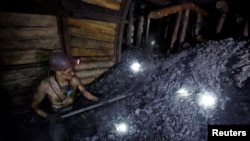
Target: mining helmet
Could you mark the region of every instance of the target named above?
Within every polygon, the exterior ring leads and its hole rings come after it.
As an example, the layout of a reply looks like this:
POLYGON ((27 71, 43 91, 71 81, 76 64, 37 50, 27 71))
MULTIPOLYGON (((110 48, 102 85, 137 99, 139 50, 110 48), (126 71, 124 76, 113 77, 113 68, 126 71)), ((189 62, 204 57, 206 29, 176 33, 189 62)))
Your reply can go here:
POLYGON ((50 69, 56 71, 64 70, 71 66, 71 62, 69 58, 65 54, 61 53, 58 53, 54 54, 51 56, 49 61, 50 69))

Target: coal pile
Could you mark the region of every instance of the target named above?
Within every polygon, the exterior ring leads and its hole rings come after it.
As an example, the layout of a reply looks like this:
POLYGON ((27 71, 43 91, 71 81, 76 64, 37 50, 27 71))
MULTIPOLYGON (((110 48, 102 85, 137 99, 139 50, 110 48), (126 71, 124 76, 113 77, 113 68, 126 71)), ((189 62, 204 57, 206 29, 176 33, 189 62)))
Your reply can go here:
MULTIPOLYGON (((132 91, 133 94, 123 99, 108 105, 95 109, 90 112, 93 116, 98 128, 98 132, 95 136, 86 138, 83 140, 98 141, 116 141, 120 140, 133 141, 162 141, 166 140, 185 141, 207 141, 207 125, 212 124, 250 124, 250 98, 247 93, 250 89, 250 58, 249 45, 248 41, 238 41, 231 38, 218 41, 211 41, 188 48, 178 53, 169 56, 165 56, 155 52, 139 48, 132 48, 123 52, 121 62, 113 67, 97 80, 88 86, 89 91, 100 96, 103 100, 113 98, 122 94, 131 93, 127 90, 132 89, 135 84, 141 83, 140 87, 132 91), (134 62, 141 64, 141 69, 137 72, 133 72, 130 66, 134 62), (120 127, 121 122, 126 126, 127 130, 120 127)), ((80 141, 84 139, 76 135, 74 141, 80 141)))
MULTIPOLYGON (((95 81, 86 87, 89 91, 98 96, 104 101, 121 96, 125 96, 122 99, 91 110, 86 112, 91 114, 97 127, 97 134, 91 137, 83 137, 80 131, 76 131, 73 135, 72 141, 207 141, 208 125, 219 124, 227 125, 232 124, 246 124, 250 125, 250 98, 249 94, 250 88, 250 48, 249 41, 241 41, 228 38, 220 41, 211 41, 186 48, 180 52, 167 56, 154 50, 144 48, 132 47, 123 52, 121 62, 112 67, 105 73, 95 81), (137 67, 137 71, 133 71, 131 66, 137 67)), ((48 123, 34 113, 30 113, 15 120, 9 119, 13 125, 8 128, 3 130, 9 140, 13 141, 20 140, 33 141, 33 138, 47 129, 48 123)), ((48 140, 48 135, 44 133, 44 140, 48 140)))

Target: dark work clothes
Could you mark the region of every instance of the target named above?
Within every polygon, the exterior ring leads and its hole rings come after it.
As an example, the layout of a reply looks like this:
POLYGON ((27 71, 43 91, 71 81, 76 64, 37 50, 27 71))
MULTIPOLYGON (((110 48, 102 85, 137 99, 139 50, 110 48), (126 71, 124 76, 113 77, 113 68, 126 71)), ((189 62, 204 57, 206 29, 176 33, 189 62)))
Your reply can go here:
POLYGON ((70 138, 76 133, 78 133, 83 136, 91 136, 95 134, 96 130, 96 129, 93 122, 91 120, 90 116, 89 116, 82 114, 81 115, 77 115, 75 116, 69 117, 59 123, 54 123, 49 125, 49 134, 53 141, 70 141, 70 138))
MULTIPOLYGON (((82 113, 84 114, 79 114, 72 116, 66 118, 57 123, 49 123, 49 127, 42 133, 39 133, 42 135, 38 135, 37 139, 34 140, 37 141, 41 141, 42 138, 44 138, 44 135, 48 137, 49 136, 51 140, 49 141, 71 141, 71 138, 76 134, 77 134, 83 137, 92 136, 96 134, 96 128, 94 122, 89 113, 82 113)), ((76 107, 75 105, 66 107, 61 110, 59 110, 51 109, 51 113, 56 113, 62 115, 75 110, 76 109, 86 106, 82 106, 82 104, 85 105, 84 104, 79 101, 77 101, 77 108, 76 107)))
MULTIPOLYGON (((70 140, 74 134, 78 133, 79 134, 82 136, 91 136, 95 134, 96 132, 96 128, 93 121, 90 116, 90 115, 85 113, 83 114, 78 114, 64 119, 58 123, 50 123, 49 126, 49 134, 52 140, 55 141, 70 141, 70 140)), ((57 113, 61 115, 62 115, 71 111, 73 111, 73 106, 69 106, 59 111, 55 111, 52 113, 57 113)))

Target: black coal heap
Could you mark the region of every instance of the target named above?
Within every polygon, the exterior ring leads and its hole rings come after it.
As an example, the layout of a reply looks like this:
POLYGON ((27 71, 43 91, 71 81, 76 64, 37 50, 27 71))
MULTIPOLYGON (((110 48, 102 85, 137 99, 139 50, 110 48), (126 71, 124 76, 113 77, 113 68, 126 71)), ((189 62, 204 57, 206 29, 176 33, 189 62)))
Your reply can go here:
MULTIPOLYGON (((212 124, 250 124, 250 112, 249 97, 247 91, 250 90, 249 84, 250 80, 250 59, 249 45, 247 41, 237 41, 231 38, 218 41, 212 41, 189 48, 167 57, 151 51, 139 48, 132 48, 123 52, 122 61, 113 67, 98 80, 94 82, 89 86, 89 90, 101 96, 105 99, 113 98, 122 94, 131 93, 126 91, 138 83, 143 85, 133 92, 133 95, 103 107, 95 109, 92 113, 96 122, 98 130, 97 135, 86 140, 129 140, 143 141, 147 140, 156 141, 168 140, 207 141, 207 125, 212 124), (141 70, 137 72, 133 72, 129 66, 134 62, 138 62, 141 66, 141 70), (127 123, 127 132, 117 132, 119 123, 127 123), (207 96, 204 101, 202 96, 207 96), (205 103, 211 99, 211 103, 205 103)), ((83 139, 75 137, 77 141, 83 139)))
MULTIPOLYGON (((218 41, 211 41, 188 48, 180 52, 167 56, 163 55, 156 51, 136 47, 128 49, 122 53, 122 61, 111 68, 99 78, 88 86, 87 89, 94 94, 102 98, 103 101, 117 97, 121 95, 129 95, 120 100, 92 110, 87 112, 92 115, 97 127, 97 134, 91 137, 83 137, 76 132, 72 141, 117 141, 121 140, 132 141, 164 141, 168 140, 179 141, 207 141, 207 125, 220 124, 250 124, 250 99, 248 91, 250 91, 250 50, 248 41, 240 41, 230 38, 218 41), (133 72, 130 66, 137 61, 141 66, 138 72, 133 72), (122 123, 127 124, 127 129, 126 133, 119 125, 122 123)), ((19 139, 27 141, 41 131, 47 125, 42 122, 37 122, 37 118, 27 115, 27 117, 16 121, 19 123, 14 130, 18 130, 19 139), (20 137, 25 135, 26 139, 20 137)), ((4 133, 10 131, 7 129, 4 133)))

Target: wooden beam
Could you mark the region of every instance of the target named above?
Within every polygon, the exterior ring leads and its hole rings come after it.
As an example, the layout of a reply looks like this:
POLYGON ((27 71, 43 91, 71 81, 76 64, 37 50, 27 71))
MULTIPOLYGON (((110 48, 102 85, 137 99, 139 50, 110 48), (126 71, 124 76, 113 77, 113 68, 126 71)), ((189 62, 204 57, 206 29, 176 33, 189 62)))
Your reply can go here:
POLYGON ((80 18, 93 19, 97 20, 110 22, 121 23, 121 18, 118 11, 105 8, 106 7, 95 6, 97 5, 88 4, 80 0, 63 0, 59 1, 62 3, 62 8, 66 10, 62 11, 59 11, 59 13, 58 13, 58 9, 55 1, 51 1, 51 0, 47 1, 43 1, 39 2, 27 0, 2 0, 0 3, 0 12, 11 12, 22 13, 33 14, 54 15, 54 16, 58 15, 66 17, 73 17, 80 18), (15 4, 15 6, 12 5, 15 4), (67 11, 67 13, 64 12, 67 11))
POLYGON ((112 55, 108 56, 82 56, 77 58, 80 58, 80 62, 84 63, 99 62, 109 62, 110 61, 115 62, 115 55, 112 55))
POLYGON ((94 81, 97 77, 100 77, 98 76, 94 77, 84 78, 80 79, 80 80, 83 85, 87 85, 94 81))
POLYGON ((122 44, 123 35, 124 31, 125 23, 128 12, 129 7, 131 3, 131 0, 126 0, 126 3, 125 0, 122 1, 121 14, 122 20, 121 24, 120 24, 118 29, 116 33, 117 33, 116 36, 116 45, 115 52, 116 58, 116 62, 120 62, 121 58, 122 44))
POLYGON ((147 45, 148 43, 148 38, 150 25, 150 20, 151 20, 148 16, 147 20, 146 31, 146 35, 145 39, 147 41, 145 41, 147 45))
POLYGON ((57 25, 56 18, 55 16, 47 15, 32 14, 20 13, 11 13, 13 12, 3 13, 4 12, 0 13, 0 25, 3 26, 21 26, 42 27, 56 27, 57 25))
POLYGON ((27 27, 2 27, 0 31, 0 39, 5 40, 13 40, 14 37, 16 41, 17 40, 20 39, 22 40, 27 39, 25 40, 32 39, 45 39, 58 38, 58 33, 57 28, 53 27, 31 27, 33 28, 27 27))
POLYGON ((120 0, 81 0, 81 1, 95 5, 96 5, 107 8, 114 10, 118 10, 116 11, 120 10, 120 6, 121 2, 120 0))
MULTIPOLYGON (((137 29, 136 42, 136 46, 139 47, 141 46, 142 39, 143 27, 144 19, 144 15, 140 15, 142 16, 139 16, 139 21, 137 29)), ((143 5, 142 4, 140 8, 143 9, 146 7, 143 5)))
POLYGON ((99 50, 101 49, 96 49, 80 48, 72 48, 72 55, 75 56, 109 56, 114 55, 114 50, 112 49, 108 50, 108 49, 99 50))
POLYGON ((128 17, 128 21, 126 39, 126 46, 130 46, 133 42, 134 24, 134 14, 135 6, 135 2, 132 1, 131 4, 129 11, 128 17))
POLYGON ((87 70, 77 71, 76 74, 80 79, 85 78, 91 77, 95 77, 100 75, 109 69, 107 68, 96 68, 98 69, 91 70, 87 70))
POLYGON ((226 19, 227 13, 222 13, 219 19, 216 29, 216 33, 217 35, 221 33, 222 29, 226 19))
POLYGON ((20 68, 18 68, 10 70, 1 70, 0 74, 1 76, 0 83, 4 83, 10 81, 17 81, 17 77, 19 79, 36 78, 38 76, 46 76, 48 72, 47 70, 49 69, 48 66, 34 66, 36 67, 24 68, 18 69, 20 68))
POLYGON ((115 37, 114 35, 106 34, 105 34, 100 31, 94 31, 90 29, 83 29, 74 27, 70 27, 69 30, 70 36, 81 37, 81 36, 84 37, 91 39, 102 41, 104 41, 112 43, 115 41, 115 37))
POLYGON ((248 19, 246 19, 245 26, 244 25, 243 35, 244 37, 248 37, 248 19))
MULTIPOLYGON (((0 87, 3 88, 4 88, 9 92, 17 90, 20 90, 25 88, 29 88, 36 87, 38 85, 42 78, 38 79, 37 76, 32 78, 16 79, 12 81, 8 81, 3 83, 0 83, 0 87)), ((43 77, 46 77, 46 75, 43 75, 43 77)))
POLYGON ((63 8, 63 5, 61 0, 59 0, 57 3, 57 11, 58 9, 57 13, 65 13, 65 16, 63 16, 59 14, 57 16, 57 21, 58 31, 61 43, 61 47, 64 53, 68 56, 72 56, 71 51, 70 43, 69 38, 69 33, 67 17, 68 17, 67 11, 63 8))
POLYGON ((186 9, 189 9, 201 14, 204 16, 208 16, 209 14, 204 10, 200 8, 196 5, 193 3, 186 3, 182 4, 174 6, 167 7, 163 9, 152 11, 149 13, 149 18, 156 19, 162 18, 172 14, 176 13, 180 11, 182 11, 186 9))
POLYGON ((88 19, 97 20, 101 21, 110 22, 119 23, 117 24, 121 23, 122 19, 121 17, 117 16, 107 15, 102 13, 98 13, 91 11, 85 10, 87 9, 83 9, 81 10, 68 10, 70 18, 71 17, 79 18, 88 19))
POLYGON ((229 8, 227 2, 223 0, 220 0, 216 2, 216 8, 221 14, 221 15, 219 19, 216 29, 216 33, 217 35, 221 33, 223 27, 226 19, 227 14, 229 10, 229 8))
POLYGON ((190 9, 186 9, 184 13, 183 23, 182 24, 182 28, 179 40, 181 46, 179 47, 181 47, 184 41, 185 41, 186 33, 188 25, 189 17, 190 9))
POLYGON ((8 50, 12 49, 16 51, 17 50, 26 50, 43 49, 47 50, 52 49, 50 50, 56 49, 60 49, 60 45, 59 40, 58 38, 51 38, 49 39, 40 39, 22 40, 0 40, 0 44, 1 44, 0 48, 1 52, 3 50, 8 50))
POLYGON ((177 16, 176 19, 174 30, 171 38, 170 47, 170 51, 169 49, 168 54, 172 52, 174 45, 175 41, 176 41, 179 29, 181 20, 182 11, 179 11, 177 16))
MULTIPOLYGON (((86 38, 77 38, 71 37, 70 41, 72 49, 73 48, 86 48, 101 49, 114 49, 114 43, 112 42, 108 42, 97 40, 86 38)), ((1 44, 1 40, 0 42, 1 44)))
POLYGON ((202 16, 200 13, 197 13, 197 16, 195 30, 195 38, 199 36, 198 35, 200 34, 200 31, 202 24, 203 21, 202 16))
POLYGON ((79 18, 86 19, 90 19, 102 21, 117 23, 121 23, 122 19, 119 15, 119 11, 108 9, 104 7, 97 6, 92 4, 89 4, 80 0, 66 0, 62 1, 64 7, 68 12, 69 17, 79 18))
POLYGON ((0 52, 0 65, 11 65, 24 64, 35 63, 48 61, 49 56, 54 52, 56 52, 56 50, 51 51, 47 50, 32 50, 30 51, 18 51, 14 52, 12 51, 8 51, 0 52))
POLYGON ((26 13, 35 14, 33 13, 40 14, 53 15, 57 15, 57 12, 56 1, 43 1, 39 2, 35 0, 1 0, 0 5, 0 11, 5 12, 13 12, 22 13, 26 13))
POLYGON ((93 20, 85 19, 68 18, 68 23, 70 26, 79 28, 84 29, 91 29, 91 30, 96 32, 100 32, 100 34, 106 34, 115 35, 116 24, 112 22, 106 22, 93 20))
POLYGON ((61 43, 61 47, 65 54, 69 56, 73 55, 71 53, 71 49, 69 41, 69 33, 67 21, 67 18, 60 16, 56 17, 58 18, 58 31, 61 43))
POLYGON ((99 62, 85 63, 80 63, 80 64, 75 66, 74 69, 77 71, 85 70, 96 69, 105 68, 109 68, 113 66, 114 64, 114 62, 113 62, 109 61, 111 62, 99 62))

